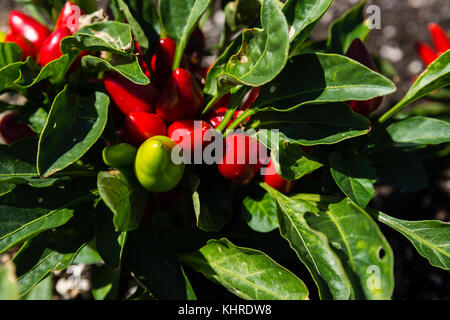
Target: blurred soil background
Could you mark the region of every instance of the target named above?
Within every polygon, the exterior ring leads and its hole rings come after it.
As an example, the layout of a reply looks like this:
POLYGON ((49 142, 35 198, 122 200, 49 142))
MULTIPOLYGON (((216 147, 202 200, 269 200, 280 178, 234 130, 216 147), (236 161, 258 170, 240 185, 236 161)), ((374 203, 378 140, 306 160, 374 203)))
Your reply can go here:
MULTIPOLYGON (((381 10, 381 30, 372 30, 366 42, 371 52, 386 59, 392 63, 398 74, 394 80, 399 90, 386 99, 382 108, 387 108, 402 98, 410 86, 414 76, 420 74, 425 68, 415 51, 415 41, 424 41, 431 44, 431 38, 427 27, 430 22, 438 23, 446 30, 450 30, 450 0, 368 0, 368 5, 378 5, 381 10)), ((413 193, 406 193, 381 185, 377 185, 377 194, 372 203, 373 207, 395 217, 408 220, 416 220, 437 219, 448 222, 450 210, 450 159, 446 158, 437 163, 425 163, 429 178, 429 185, 427 189, 413 193)), ((450 299, 450 273, 433 267, 417 253, 410 243, 398 233, 381 225, 383 232, 392 246, 395 256, 395 274, 396 284, 393 298, 402 300, 407 299, 450 299)), ((313 39, 319 40, 327 37, 329 24, 344 12, 359 2, 359 0, 334 0, 334 2, 312 34, 313 39)), ((219 10, 212 15, 210 20, 203 29, 209 46, 214 46, 220 35, 220 27, 223 23, 224 17, 223 12, 219 10)), ((10 10, 17 8, 13 0, 1 0, 0 19, 0 31, 8 32, 8 15, 10 10)), ((60 285, 64 292, 55 292, 53 299, 71 299, 89 296, 85 290, 76 290, 60 285)), ((66 281, 67 273, 54 274, 54 282, 66 281)), ((9 260, 14 252, 0 256, 0 263, 9 260)), ((89 278, 89 267, 81 271, 89 278)), ((104 0, 98 3, 105 4, 104 0)))

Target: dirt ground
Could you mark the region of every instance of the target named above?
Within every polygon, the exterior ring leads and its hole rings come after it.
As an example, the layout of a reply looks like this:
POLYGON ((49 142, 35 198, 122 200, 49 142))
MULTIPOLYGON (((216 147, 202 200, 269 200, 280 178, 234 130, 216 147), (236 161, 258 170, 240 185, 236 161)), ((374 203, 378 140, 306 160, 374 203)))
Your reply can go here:
MULTIPOLYGON (((399 77, 395 80, 399 91, 385 100, 384 108, 394 103, 405 94, 411 83, 412 78, 423 70, 423 66, 414 49, 414 44, 416 40, 432 42, 426 26, 431 22, 439 23, 445 30, 450 30, 450 0, 369 0, 368 5, 373 4, 379 6, 381 10, 381 29, 372 31, 367 41, 368 47, 372 52, 389 60, 397 70, 399 77)), ((395 253, 395 263, 396 285, 394 299, 450 299, 450 277, 449 273, 430 266, 426 260, 419 256, 410 243, 401 236, 386 228, 382 228, 395 253)), ((373 202, 376 208, 396 217, 409 220, 434 219, 449 220, 450 172, 448 162, 439 167, 430 167, 430 187, 420 192, 407 194, 381 186, 377 188, 377 195, 373 202)), ((313 38, 321 39, 327 36, 329 24, 346 10, 356 4, 359 0, 335 0, 333 4, 313 33, 313 38)), ((2 7, 0 13, 0 31, 7 32, 7 18, 9 11, 15 7, 13 0, 0 0, 2 7)), ((217 26, 223 19, 223 15, 219 12, 213 16, 214 23, 208 25, 204 30, 209 42, 214 42, 218 35, 217 26)))

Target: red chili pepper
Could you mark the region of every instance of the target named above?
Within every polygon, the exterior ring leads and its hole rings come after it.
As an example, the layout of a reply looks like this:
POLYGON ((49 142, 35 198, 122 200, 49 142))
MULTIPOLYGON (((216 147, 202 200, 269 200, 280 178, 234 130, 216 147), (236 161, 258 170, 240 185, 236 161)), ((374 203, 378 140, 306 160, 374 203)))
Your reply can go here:
POLYGON ((194 120, 181 120, 173 123, 168 129, 168 136, 174 141, 182 146, 183 150, 189 150, 192 156, 197 151, 202 152, 205 147, 211 142, 209 141, 205 141, 205 133, 209 130, 213 130, 213 127, 208 123, 204 121, 194 120))
POLYGON ((55 30, 65 27, 69 28, 70 32, 73 33, 77 32, 79 28, 79 17, 84 14, 78 5, 76 5, 68 0, 65 4, 58 18, 55 26, 55 30))
POLYGON ((178 68, 173 73, 158 100, 156 108, 156 113, 164 119, 171 122, 182 120, 194 119, 201 110, 203 103, 203 94, 201 89, 190 72, 182 68, 178 68))
POLYGON ((19 35, 30 41, 35 47, 37 51, 50 34, 50 32, 47 27, 46 27, 33 18, 19 11, 14 10, 9 13, 9 23, 12 33, 19 35))
POLYGON ((141 111, 153 113, 157 98, 157 93, 152 84, 146 85, 145 86, 136 84, 124 77, 116 73, 106 73, 104 79, 104 84, 107 91, 115 103, 124 114, 127 115, 133 112, 141 111))
POLYGON ((44 66, 53 61, 61 57, 62 53, 60 45, 62 39, 66 37, 71 36, 71 32, 67 27, 63 27, 54 31, 44 42, 40 48, 39 53, 38 59, 38 63, 42 66, 44 66))
POLYGON ((244 102, 241 107, 242 110, 246 110, 250 108, 256 100, 258 98, 260 90, 260 87, 256 87, 252 89, 251 90, 247 98, 244 102))
POLYGON ((0 142, 9 145, 16 141, 35 135, 34 131, 27 125, 18 121, 19 112, 15 111, 9 110, 11 111, 6 111, 0 114, 0 142))
POLYGON ((135 51, 138 56, 138 61, 142 69, 142 70, 147 77, 150 78, 151 74, 150 70, 147 63, 145 61, 143 57, 143 53, 138 42, 136 41, 134 41, 135 49, 135 51))
POLYGON ((427 66, 429 65, 438 58, 438 53, 434 51, 435 50, 428 45, 428 44, 421 42, 416 42, 416 48, 424 64, 427 66))
POLYGON ((151 65, 153 73, 154 78, 154 82, 156 86, 159 90, 163 89, 170 77, 172 73, 172 69, 176 48, 176 42, 169 38, 161 38, 155 53, 152 58, 151 65))
POLYGON ((438 25, 434 23, 430 23, 428 27, 433 39, 434 45, 434 46, 438 52, 438 56, 439 55, 450 49, 450 40, 443 28, 442 28, 438 25))
MULTIPOLYGON (((215 128, 217 128, 223 120, 226 112, 227 112, 228 108, 226 107, 221 107, 217 108, 210 113, 207 119, 210 124, 215 128)), ((236 119, 235 116, 236 113, 235 113, 230 120, 227 125, 227 127, 236 119)))
POLYGON ((167 127, 165 122, 160 117, 155 114, 146 112, 139 111, 137 112, 133 112, 128 115, 126 122, 126 131, 127 137, 131 144, 139 146, 148 139, 155 136, 167 136, 167 127))
POLYGON ((267 169, 266 175, 263 176, 263 181, 275 189, 285 194, 292 192, 295 187, 296 183, 296 181, 290 181, 286 180, 279 175, 278 174, 275 167, 274 163, 271 159, 267 169))
MULTIPOLYGON (((347 52, 346 56, 354 60, 375 71, 377 71, 376 66, 369 52, 363 42, 357 37, 352 43, 347 52)), ((348 103, 354 112, 360 114, 364 116, 368 116, 380 106, 383 100, 382 96, 371 100, 363 101, 351 101, 348 103)))
POLYGON ((33 44, 29 41, 20 35, 9 32, 6 36, 4 42, 12 42, 17 44, 18 45, 22 52, 22 60, 26 60, 27 57, 30 57, 35 58, 37 54, 37 50, 33 44))
POLYGON ((223 177, 228 179, 237 184, 247 184, 251 182, 265 162, 266 149, 263 145, 253 138, 247 135, 241 134, 233 134, 226 137, 224 142, 225 144, 223 157, 218 165, 218 170, 223 177), (262 158, 260 154, 264 155, 262 158))

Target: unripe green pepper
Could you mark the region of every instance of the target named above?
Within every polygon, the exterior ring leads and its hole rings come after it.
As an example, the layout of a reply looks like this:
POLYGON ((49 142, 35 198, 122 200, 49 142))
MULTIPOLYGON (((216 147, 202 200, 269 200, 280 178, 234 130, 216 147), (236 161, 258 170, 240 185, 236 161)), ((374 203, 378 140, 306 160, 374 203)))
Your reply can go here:
POLYGON ((169 191, 176 187, 181 180, 184 173, 185 166, 183 163, 178 165, 172 162, 171 155, 172 150, 177 144, 169 138, 164 136, 155 136, 143 142, 137 153, 135 164, 135 170, 136 176, 141 185, 149 191, 159 193, 169 191))
POLYGON ((107 165, 114 168, 133 168, 137 152, 137 148, 129 144, 125 143, 121 143, 116 145, 105 147, 102 154, 104 163, 107 165))

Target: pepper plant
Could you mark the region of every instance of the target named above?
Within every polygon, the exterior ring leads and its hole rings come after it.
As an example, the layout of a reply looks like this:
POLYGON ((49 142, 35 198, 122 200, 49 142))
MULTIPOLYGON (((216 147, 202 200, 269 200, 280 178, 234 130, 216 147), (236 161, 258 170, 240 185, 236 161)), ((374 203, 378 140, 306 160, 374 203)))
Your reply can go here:
POLYGON ((399 102, 379 111, 383 98, 397 91, 382 60, 373 58, 363 43, 372 29, 366 17, 364 0, 331 24, 328 39, 316 42, 309 36, 333 0, 245 0, 224 1, 204 0, 152 0, 110 0, 105 10, 97 8, 94 0, 69 1, 25 1, 28 14, 12 11, 10 18, 11 31, 0 39, 0 91, 24 103, 0 102, 0 196, 0 253, 17 250, 11 263, 0 268, 0 297, 27 298, 45 280, 74 263, 92 264, 92 297, 96 299, 196 299, 196 287, 204 292, 221 286, 242 299, 391 299, 395 284, 393 251, 379 227, 394 229, 408 239, 421 256, 436 268, 450 270, 450 224, 436 220, 412 221, 395 218, 396 212, 382 213, 372 206, 378 182, 410 193, 427 187, 427 175, 421 160, 448 157, 450 132, 448 104, 439 112, 422 106, 404 109, 420 99, 445 95, 450 82, 450 50, 438 52, 399 102), (180 144, 201 152, 217 141, 223 141, 223 158, 231 153, 231 163, 175 163, 170 153, 180 144), (221 37, 213 47, 207 47, 202 29, 220 5, 226 14, 221 37), (261 149, 271 156, 249 162, 261 149), (213 129, 214 139, 207 142, 205 136, 213 129), (200 123, 200 136, 195 136, 196 120, 200 123), (245 141, 242 148, 232 144, 238 139, 245 141), (216 56, 210 66, 204 57, 216 56), (130 297, 129 288, 137 284, 137 289, 130 297), (279 139, 270 139, 275 129, 279 139), (174 135, 181 130, 184 138, 174 135))

